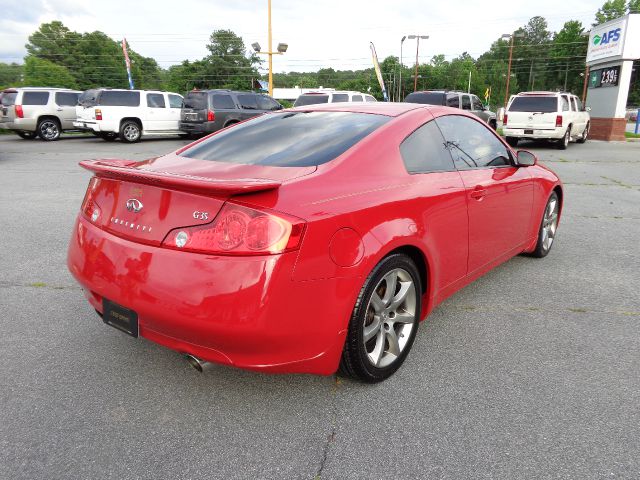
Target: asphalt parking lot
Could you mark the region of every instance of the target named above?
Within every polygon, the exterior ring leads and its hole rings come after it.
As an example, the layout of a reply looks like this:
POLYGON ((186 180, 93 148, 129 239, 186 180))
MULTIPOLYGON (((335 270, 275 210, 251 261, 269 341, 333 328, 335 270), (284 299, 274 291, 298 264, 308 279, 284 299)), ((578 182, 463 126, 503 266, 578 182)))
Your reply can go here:
POLYGON ((0 420, 0 479, 128 479, 263 478, 267 479, 420 478, 455 479, 640 478, 640 264, 637 253, 640 236, 640 143, 589 142, 561 151, 545 145, 527 145, 565 181, 565 208, 554 248, 546 259, 514 258, 446 301, 421 325, 412 351, 401 370, 380 385, 364 385, 334 376, 264 375, 215 365, 199 375, 176 353, 142 339, 135 340, 103 324, 84 298, 65 266, 67 242, 90 175, 76 165, 81 159, 115 157, 145 160, 188 143, 177 139, 144 140, 132 146, 90 137, 66 137, 52 144, 0 134, 0 420))

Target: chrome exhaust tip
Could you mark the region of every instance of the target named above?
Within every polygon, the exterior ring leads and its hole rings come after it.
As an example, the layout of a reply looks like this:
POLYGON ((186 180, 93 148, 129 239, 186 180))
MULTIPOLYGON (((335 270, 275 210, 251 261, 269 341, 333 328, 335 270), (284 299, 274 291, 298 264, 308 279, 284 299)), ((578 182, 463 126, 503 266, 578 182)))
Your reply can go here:
POLYGON ((203 368, 209 363, 205 361, 194 356, 190 354, 186 354, 185 356, 188 363, 196 370, 201 373, 203 372, 203 368))

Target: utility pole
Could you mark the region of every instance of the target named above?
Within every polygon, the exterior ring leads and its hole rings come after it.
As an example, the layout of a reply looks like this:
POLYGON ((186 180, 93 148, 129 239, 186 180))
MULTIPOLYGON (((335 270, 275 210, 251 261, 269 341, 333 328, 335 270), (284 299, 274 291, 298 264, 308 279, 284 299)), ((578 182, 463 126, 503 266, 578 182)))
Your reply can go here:
POLYGON ((398 97, 398 101, 401 101, 402 93, 402 78, 403 60, 403 56, 402 49, 404 40, 405 42, 406 36, 403 36, 401 40, 400 53, 400 69, 399 76, 398 97))
POLYGON ((534 61, 532 58, 531 62, 529 80, 530 90, 533 90, 533 80, 532 82, 533 74, 533 65, 534 61))
POLYGON ((565 75, 564 82, 564 87, 563 91, 566 92, 567 90, 567 85, 568 67, 568 60, 566 63, 565 75))
POLYGON ((509 87, 511 71, 512 60, 512 56, 514 40, 514 34, 506 34, 501 36, 503 38, 510 38, 509 56, 508 65, 508 69, 506 82, 505 93, 504 107, 506 108, 509 97, 509 87))
POLYGON ((411 39, 417 39, 416 52, 416 62, 415 66, 414 85, 414 92, 417 91, 418 68, 419 40, 421 39, 425 39, 425 40, 429 38, 429 36, 421 35, 409 35, 408 38, 411 39))

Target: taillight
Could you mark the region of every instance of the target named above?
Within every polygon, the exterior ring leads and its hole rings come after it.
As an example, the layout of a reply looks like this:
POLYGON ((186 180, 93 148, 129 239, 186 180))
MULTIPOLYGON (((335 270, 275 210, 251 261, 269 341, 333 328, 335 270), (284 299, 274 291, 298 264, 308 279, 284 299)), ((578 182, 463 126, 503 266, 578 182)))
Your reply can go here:
POLYGON ((213 121, 215 120, 215 116, 214 111, 210 110, 208 110, 207 115, 207 121, 213 121))
POLYGON ((298 249, 301 243, 306 223, 300 219, 279 213, 270 213, 231 203, 226 203, 213 222, 207 224, 171 230, 163 242, 164 247, 199 253, 226 255, 255 255, 278 254, 298 249))
POLYGON ((503 125, 507 125, 508 115, 506 114, 504 114, 503 119, 503 125))
POLYGON ((93 198, 93 193, 97 186, 99 181, 95 176, 90 181, 81 207, 81 211, 83 215, 94 223, 100 218, 101 212, 99 207, 93 198))
POLYGON ((24 118, 24 114, 22 105, 15 105, 15 114, 17 118, 24 118))
POLYGON ((101 109, 95 109, 95 119, 97 120, 101 120, 103 119, 101 109))
POLYGON ((562 127, 563 121, 563 117, 561 115, 557 115, 556 118, 555 126, 558 127, 562 127))

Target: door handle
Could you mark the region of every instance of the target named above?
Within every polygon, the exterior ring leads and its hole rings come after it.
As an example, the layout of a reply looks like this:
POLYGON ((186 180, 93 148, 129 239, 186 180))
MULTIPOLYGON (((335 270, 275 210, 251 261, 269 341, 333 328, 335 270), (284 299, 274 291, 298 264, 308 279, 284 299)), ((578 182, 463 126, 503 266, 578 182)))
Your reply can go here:
POLYGON ((478 186, 474 188, 474 189, 470 194, 471 198, 478 200, 481 200, 486 194, 486 189, 480 186, 478 186))
POLYGON ((55 110, 59 111, 63 111, 63 109, 62 108, 58 108, 55 110))

